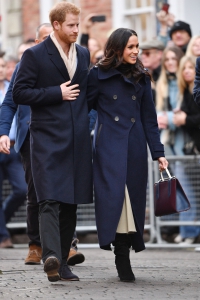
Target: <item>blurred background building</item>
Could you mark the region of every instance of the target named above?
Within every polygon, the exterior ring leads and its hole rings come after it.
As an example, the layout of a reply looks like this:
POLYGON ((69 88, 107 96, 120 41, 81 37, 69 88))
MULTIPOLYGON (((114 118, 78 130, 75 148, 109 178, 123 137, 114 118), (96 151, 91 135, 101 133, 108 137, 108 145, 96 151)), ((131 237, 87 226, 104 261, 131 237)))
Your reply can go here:
MULTIPOLYGON (((81 8, 81 21, 90 13, 95 13, 106 16, 106 22, 99 23, 95 23, 91 32, 91 37, 98 39, 100 44, 103 46, 110 32, 119 27, 129 27, 134 29, 138 34, 140 42, 153 37, 156 37, 158 31, 158 27, 155 14, 161 9, 163 2, 168 2, 170 5, 170 12, 175 15, 175 20, 181 20, 190 24, 192 29, 193 34, 199 34, 200 32, 199 20, 200 0, 170 0, 166 1, 162 0, 70 0, 81 8)), ((49 22, 48 14, 51 7, 60 0, 0 0, 0 46, 2 50, 9 54, 15 54, 18 46, 21 42, 30 38, 35 38, 35 31, 38 25, 44 22, 49 22)), ((80 32, 81 30, 81 23, 80 25, 80 32)))

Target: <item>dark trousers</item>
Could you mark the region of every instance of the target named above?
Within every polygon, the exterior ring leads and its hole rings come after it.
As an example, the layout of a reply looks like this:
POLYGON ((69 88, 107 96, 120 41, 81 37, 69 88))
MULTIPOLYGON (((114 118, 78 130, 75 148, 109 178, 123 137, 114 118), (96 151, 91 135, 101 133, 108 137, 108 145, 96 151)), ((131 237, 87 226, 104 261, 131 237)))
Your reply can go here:
POLYGON ((43 256, 43 263, 50 256, 54 256, 58 258, 60 262, 64 262, 65 263, 68 256, 71 245, 72 238, 75 230, 76 222, 76 215, 77 205, 64 203, 59 202, 51 200, 47 200, 39 203, 39 215, 40 233, 41 241, 43 256))
POLYGON ((19 153, 16 153, 13 147, 10 147, 10 155, 0 153, 0 242, 5 239, 9 237, 9 234, 6 227, 6 224, 10 219, 18 208, 20 206, 23 204, 26 198, 27 187, 26 183, 24 179, 24 173, 19 153), (2 204, 2 183, 5 178, 7 178, 12 186, 13 192, 5 199, 2 204))
MULTIPOLYGON (((41 246, 39 230, 39 205, 37 201, 37 198, 34 184, 32 174, 30 155, 30 133, 28 132, 23 144, 20 150, 21 157, 25 173, 25 179, 28 186, 27 195, 27 234, 29 238, 29 245, 33 245, 32 244, 36 245, 41 246)), ((75 232, 74 231, 73 239, 77 237, 75 232)))
POLYGON ((24 169, 25 173, 25 179, 28 186, 27 197, 27 234, 30 240, 29 245, 33 244, 36 245, 41 246, 39 232, 39 219, 38 221, 39 213, 39 205, 38 205, 36 193, 33 180, 31 167, 30 154, 30 136, 29 131, 27 135, 27 136, 20 150, 20 152, 24 169))

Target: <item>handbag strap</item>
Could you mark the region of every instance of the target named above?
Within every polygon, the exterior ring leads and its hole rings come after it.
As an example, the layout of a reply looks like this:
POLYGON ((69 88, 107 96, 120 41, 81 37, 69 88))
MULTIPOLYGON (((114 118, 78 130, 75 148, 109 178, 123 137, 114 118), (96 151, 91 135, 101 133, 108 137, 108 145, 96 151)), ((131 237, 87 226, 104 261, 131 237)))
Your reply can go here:
MULTIPOLYGON (((160 193, 160 183, 164 181, 164 180, 165 179, 161 180, 156 184, 156 196, 158 200, 160 193)), ((168 187, 168 197, 170 197, 171 193, 171 180, 169 180, 167 181, 168 187)), ((172 177, 169 178, 172 179, 172 177)))
MULTIPOLYGON (((169 178, 171 179, 172 177, 167 167, 165 170, 169 178)), ((163 180, 164 182, 164 178, 162 172, 160 172, 162 182, 163 180)))

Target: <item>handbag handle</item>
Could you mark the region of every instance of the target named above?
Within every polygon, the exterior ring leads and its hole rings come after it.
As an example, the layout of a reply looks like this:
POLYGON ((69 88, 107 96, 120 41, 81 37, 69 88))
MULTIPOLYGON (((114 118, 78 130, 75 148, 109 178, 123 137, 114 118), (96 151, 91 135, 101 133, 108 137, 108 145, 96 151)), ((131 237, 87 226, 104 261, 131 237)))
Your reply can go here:
MULTIPOLYGON (((169 178, 171 179, 172 177, 167 167, 165 170, 169 178)), ((160 173, 161 177, 161 181, 164 181, 164 178, 161 171, 160 173)))

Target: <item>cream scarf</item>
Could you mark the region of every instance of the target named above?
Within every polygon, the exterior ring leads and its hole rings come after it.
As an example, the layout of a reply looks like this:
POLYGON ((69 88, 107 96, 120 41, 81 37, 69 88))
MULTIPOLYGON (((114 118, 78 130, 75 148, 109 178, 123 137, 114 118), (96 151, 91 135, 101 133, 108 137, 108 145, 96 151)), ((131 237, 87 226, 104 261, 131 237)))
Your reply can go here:
POLYGON ((76 70, 77 64, 77 55, 75 43, 71 43, 69 51, 68 56, 65 54, 61 46, 58 42, 54 34, 54 32, 51 32, 50 36, 53 42, 57 48, 64 62, 66 67, 69 74, 70 79, 72 80, 73 77, 76 70))

